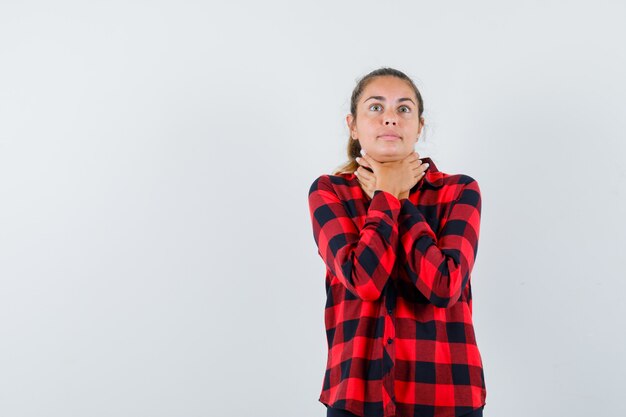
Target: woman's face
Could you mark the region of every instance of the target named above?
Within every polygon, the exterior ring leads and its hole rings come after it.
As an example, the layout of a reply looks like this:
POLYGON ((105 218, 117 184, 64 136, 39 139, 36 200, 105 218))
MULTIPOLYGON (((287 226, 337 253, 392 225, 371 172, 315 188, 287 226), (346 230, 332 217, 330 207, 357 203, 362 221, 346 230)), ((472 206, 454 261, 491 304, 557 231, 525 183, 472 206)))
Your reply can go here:
POLYGON ((357 112, 356 123, 350 113, 346 118, 352 139, 358 140, 362 148, 377 161, 382 162, 393 161, 401 159, 412 153, 424 123, 423 118, 419 119, 417 99, 413 90, 405 81, 393 76, 378 76, 370 82, 364 90, 357 104, 357 112))

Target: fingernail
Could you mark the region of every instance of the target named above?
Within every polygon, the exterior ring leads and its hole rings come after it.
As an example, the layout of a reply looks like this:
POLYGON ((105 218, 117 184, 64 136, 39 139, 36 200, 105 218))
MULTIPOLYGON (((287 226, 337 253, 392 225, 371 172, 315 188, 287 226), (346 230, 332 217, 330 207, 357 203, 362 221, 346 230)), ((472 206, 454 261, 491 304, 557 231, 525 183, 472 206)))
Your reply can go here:
POLYGON ((429 166, 429 163, 426 163, 424 164, 426 168, 427 167, 429 166))
POLYGON ((356 157, 355 159, 356 161, 360 161, 361 158, 360 157, 356 157))
POLYGON ((361 149, 360 151, 361 155, 365 155, 366 153, 364 149, 361 149))

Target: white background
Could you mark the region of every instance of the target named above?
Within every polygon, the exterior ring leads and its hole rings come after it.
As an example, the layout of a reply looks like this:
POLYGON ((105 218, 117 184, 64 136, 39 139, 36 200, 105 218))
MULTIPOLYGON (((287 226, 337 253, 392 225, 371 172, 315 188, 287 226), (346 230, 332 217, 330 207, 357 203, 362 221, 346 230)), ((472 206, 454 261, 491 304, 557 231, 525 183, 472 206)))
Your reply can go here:
POLYGON ((626 8, 621 1, 434 2, 364 0, 328 2, 255 1, 223 3, 180 1, 1 2, 0 16, 0 416, 252 416, 325 416, 325 407, 318 401, 326 361, 324 267, 313 240, 306 195, 313 179, 344 162, 350 94, 358 78, 383 65, 399 69, 413 78, 425 99, 426 144, 417 148, 444 172, 469 174, 480 183, 483 204, 479 251, 472 277, 475 329, 488 389, 485 416, 615 416, 623 412, 626 290, 623 254, 625 231, 626 49, 624 45, 626 8))

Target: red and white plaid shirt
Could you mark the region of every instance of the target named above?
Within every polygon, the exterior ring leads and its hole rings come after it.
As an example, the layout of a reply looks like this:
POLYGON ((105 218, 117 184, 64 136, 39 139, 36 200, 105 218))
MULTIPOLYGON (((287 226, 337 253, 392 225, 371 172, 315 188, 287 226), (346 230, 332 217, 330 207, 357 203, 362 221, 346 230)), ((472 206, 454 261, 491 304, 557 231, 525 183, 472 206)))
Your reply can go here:
POLYGON ((409 198, 400 200, 386 191, 376 190, 371 200, 364 192, 354 174, 322 175, 311 184, 308 197, 314 236, 318 251, 326 266, 326 291, 325 320, 328 355, 325 375, 319 401, 334 408, 343 409, 363 417, 442 417, 463 416, 485 405, 486 389, 481 356, 476 342, 472 319, 472 298, 470 276, 477 252, 481 209, 481 196, 477 181, 467 175, 441 173, 429 157, 420 158, 430 164, 424 177, 410 190, 409 198))

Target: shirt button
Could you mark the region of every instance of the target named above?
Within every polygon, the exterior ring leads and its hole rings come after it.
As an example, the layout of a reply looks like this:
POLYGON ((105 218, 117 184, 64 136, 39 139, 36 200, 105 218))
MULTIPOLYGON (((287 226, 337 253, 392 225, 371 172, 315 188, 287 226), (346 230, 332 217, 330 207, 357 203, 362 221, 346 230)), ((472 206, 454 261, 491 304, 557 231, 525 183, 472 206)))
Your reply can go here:
POLYGON ((392 309, 390 309, 392 308, 388 309, 388 313, 391 314, 392 313, 392 309))
POLYGON ((387 341, 388 344, 392 344, 393 340, 392 338, 388 338, 387 341))

